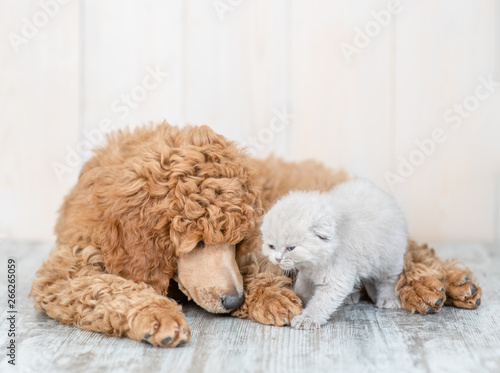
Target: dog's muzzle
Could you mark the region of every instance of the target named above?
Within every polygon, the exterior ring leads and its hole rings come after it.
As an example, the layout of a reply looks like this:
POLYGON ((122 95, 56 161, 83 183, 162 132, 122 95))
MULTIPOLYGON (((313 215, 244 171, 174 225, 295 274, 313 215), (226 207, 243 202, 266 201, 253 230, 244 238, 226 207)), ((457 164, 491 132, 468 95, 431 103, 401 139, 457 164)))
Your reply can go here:
POLYGON ((193 299, 199 306, 212 313, 227 313, 241 306, 245 300, 243 289, 243 280, 235 258, 235 245, 218 244, 220 245, 208 245, 202 248, 197 248, 186 254, 179 257, 177 265, 177 272, 174 278, 179 283, 179 289, 191 299, 193 299))

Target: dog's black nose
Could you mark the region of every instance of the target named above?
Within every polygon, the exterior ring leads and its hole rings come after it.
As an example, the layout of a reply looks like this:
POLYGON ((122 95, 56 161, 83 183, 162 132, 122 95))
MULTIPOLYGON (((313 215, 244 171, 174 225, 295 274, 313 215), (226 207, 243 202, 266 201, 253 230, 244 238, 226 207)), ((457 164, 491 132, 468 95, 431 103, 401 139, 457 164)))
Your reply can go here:
POLYGON ((244 295, 240 296, 236 294, 237 295, 228 295, 222 298, 222 303, 224 307, 226 310, 230 310, 235 309, 239 307, 244 303, 245 299, 244 295))

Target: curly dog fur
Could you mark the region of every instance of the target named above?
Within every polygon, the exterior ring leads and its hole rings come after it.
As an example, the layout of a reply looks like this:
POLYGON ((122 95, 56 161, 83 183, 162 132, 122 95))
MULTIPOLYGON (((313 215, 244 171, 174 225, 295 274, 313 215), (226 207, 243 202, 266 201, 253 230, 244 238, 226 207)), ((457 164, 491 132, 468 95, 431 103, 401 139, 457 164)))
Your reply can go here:
MULTIPOLYGON (((107 145, 95 151, 95 156, 84 165, 76 185, 66 198, 56 225, 57 243, 50 256, 37 273, 30 295, 34 298, 35 307, 64 324, 73 324, 85 329, 117 336, 125 336, 159 346, 172 347, 183 345, 190 340, 190 330, 177 303, 166 297, 171 280, 176 280, 181 290, 210 312, 231 312, 235 316, 277 326, 288 325, 292 317, 301 312, 300 300, 291 289, 291 281, 277 268, 271 268, 260 253, 261 242, 258 229, 263 213, 281 196, 292 189, 326 190, 349 177, 345 172, 331 170, 315 162, 286 163, 278 159, 257 160, 248 158, 237 146, 206 126, 177 128, 163 123, 130 131, 120 131, 110 136, 107 145), (227 296, 241 296, 244 290, 244 304, 236 309, 222 307, 227 296), (191 257, 204 264, 189 267, 191 257), (210 252, 222 253, 216 261, 210 252)), ((480 303, 481 290, 468 269, 458 267, 455 262, 442 262, 427 245, 418 246, 414 241, 409 241, 404 270, 397 284, 403 307, 412 312, 428 313, 438 312, 445 303, 464 308, 476 308, 480 303)))

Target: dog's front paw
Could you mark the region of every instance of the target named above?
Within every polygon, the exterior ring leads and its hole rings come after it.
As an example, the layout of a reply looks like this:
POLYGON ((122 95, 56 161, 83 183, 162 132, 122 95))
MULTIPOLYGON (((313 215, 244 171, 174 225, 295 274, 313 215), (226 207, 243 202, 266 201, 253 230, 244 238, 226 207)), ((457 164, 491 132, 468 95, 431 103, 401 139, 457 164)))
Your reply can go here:
POLYGON ((190 330, 180 309, 174 302, 165 298, 165 299, 156 300, 150 304, 133 309, 128 316, 130 329, 128 333, 129 337, 155 346, 166 347, 179 347, 190 341, 190 330))
POLYGON ((398 289, 396 293, 400 296, 401 302, 401 307, 411 312, 418 312, 421 314, 432 314, 440 311, 446 298, 444 284, 434 277, 428 276, 414 282, 410 285, 405 285, 398 289))
POLYGON ((310 330, 319 329, 320 327, 320 322, 316 321, 307 315, 301 314, 294 317, 291 323, 291 326, 295 329, 310 330))
POLYGON ((257 292, 247 299, 246 304, 248 315, 251 319, 260 323, 268 325, 281 326, 289 325, 294 317, 302 312, 302 304, 300 298, 290 289, 274 287, 267 288, 262 288, 257 292))

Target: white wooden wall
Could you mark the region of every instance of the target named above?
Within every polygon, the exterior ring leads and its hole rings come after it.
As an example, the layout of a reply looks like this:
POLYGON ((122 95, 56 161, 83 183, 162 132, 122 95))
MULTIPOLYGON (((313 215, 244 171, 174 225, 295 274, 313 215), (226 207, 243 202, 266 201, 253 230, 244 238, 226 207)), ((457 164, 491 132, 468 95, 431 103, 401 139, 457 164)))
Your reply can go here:
POLYGON ((0 0, 0 233, 11 239, 51 239, 57 208, 74 181, 91 145, 110 129, 166 118, 174 123, 208 124, 221 133, 248 146, 262 156, 273 152, 290 160, 313 158, 371 179, 396 196, 407 212, 412 236, 425 241, 499 241, 500 227, 500 86, 480 89, 481 99, 473 97, 482 78, 500 82, 500 0, 403 0, 388 20, 389 1, 272 0, 135 0, 0 0), (459 128, 442 117, 465 99, 469 109, 459 128), (392 186, 386 180, 388 172, 398 173, 402 159, 419 164, 398 183, 392 186), (431 138, 441 128, 433 153, 420 159, 416 142, 431 138), (358 28, 373 35, 366 47, 355 44, 358 28), (359 49, 347 58, 343 52, 349 45, 359 49), (151 70, 161 71, 155 83, 151 70), (286 107, 286 122, 278 118, 286 107))

